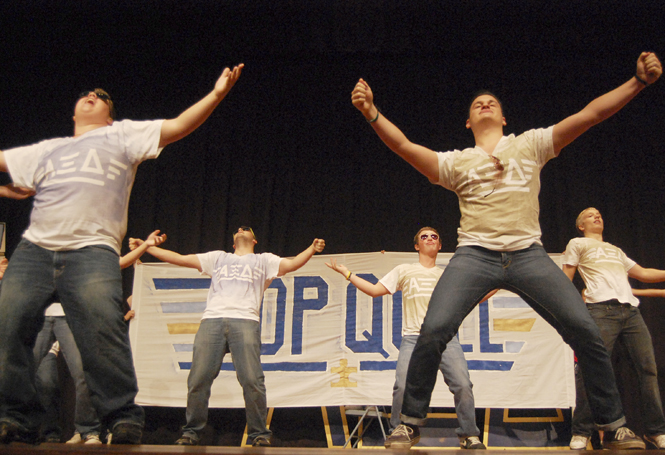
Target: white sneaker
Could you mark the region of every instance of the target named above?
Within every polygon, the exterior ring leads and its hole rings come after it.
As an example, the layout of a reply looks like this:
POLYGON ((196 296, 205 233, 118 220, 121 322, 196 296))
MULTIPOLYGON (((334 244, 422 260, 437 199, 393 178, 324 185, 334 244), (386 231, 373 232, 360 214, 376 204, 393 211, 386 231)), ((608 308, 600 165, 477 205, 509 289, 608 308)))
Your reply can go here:
POLYGON ((86 436, 84 444, 89 445, 95 445, 102 444, 102 442, 97 434, 91 434, 86 436))
POLYGON ((81 436, 78 432, 75 432, 72 438, 65 443, 70 444, 79 444, 84 442, 81 436))
POLYGON ((573 435, 569 446, 571 450, 585 450, 587 447, 589 439, 589 437, 580 435, 573 435))
POLYGON ((644 440, 655 446, 656 448, 661 449, 665 449, 665 434, 662 434, 658 435, 644 435, 644 440))

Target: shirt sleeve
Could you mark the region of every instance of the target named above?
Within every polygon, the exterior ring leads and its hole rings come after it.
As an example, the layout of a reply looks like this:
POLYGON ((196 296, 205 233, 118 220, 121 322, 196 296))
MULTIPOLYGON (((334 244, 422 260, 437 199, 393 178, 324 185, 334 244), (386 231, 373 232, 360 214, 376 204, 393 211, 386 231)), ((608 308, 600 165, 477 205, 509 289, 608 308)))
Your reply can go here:
POLYGON ((15 185, 32 190, 36 190, 36 176, 39 165, 42 152, 44 150, 46 141, 40 143, 31 145, 14 148, 7 150, 3 152, 12 181, 15 185))
POLYGON ((134 163, 157 158, 164 147, 159 147, 159 143, 161 138, 161 130, 164 120, 141 121, 123 120, 121 123, 121 134, 127 156, 134 163))
POLYGON ((263 253, 264 260, 266 261, 265 265, 266 275, 266 280, 271 280, 277 277, 279 273, 279 266, 282 258, 278 256, 271 253, 263 253))
POLYGON ((627 272, 637 264, 637 263, 628 257, 623 251, 623 250, 619 249, 620 253, 620 258, 626 272, 627 272))
POLYGON ((209 276, 213 276, 214 269, 215 263, 220 256, 225 253, 222 251, 212 251, 205 253, 197 254, 197 258, 198 258, 201 265, 201 273, 209 276))
POLYGON ((523 133, 532 145, 535 152, 535 156, 541 168, 551 159, 555 157, 553 145, 553 126, 546 128, 533 129, 523 133))
POLYGON ((431 181, 431 183, 440 185, 449 190, 453 190, 454 192, 453 186, 454 166, 456 153, 453 151, 447 152, 437 152, 439 172, 439 177, 438 181, 431 181))
POLYGON ((400 280, 399 266, 397 266, 382 278, 379 281, 388 291, 390 294, 394 294, 395 292, 399 290, 399 278, 400 280))
POLYGON ((577 239, 572 239, 568 244, 562 258, 561 263, 563 264, 577 267, 579 264, 580 255, 579 242, 577 242, 577 239))

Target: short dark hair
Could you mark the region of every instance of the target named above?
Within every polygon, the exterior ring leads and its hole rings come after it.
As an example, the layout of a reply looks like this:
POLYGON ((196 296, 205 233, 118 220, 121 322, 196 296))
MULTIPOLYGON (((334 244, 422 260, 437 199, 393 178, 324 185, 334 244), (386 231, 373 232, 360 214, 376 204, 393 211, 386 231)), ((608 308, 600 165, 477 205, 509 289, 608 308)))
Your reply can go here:
POLYGON ((493 93, 491 91, 484 89, 482 89, 477 91, 473 94, 471 99, 468 105, 467 114, 469 113, 474 102, 477 98, 483 95, 487 95, 491 96, 496 99, 496 100, 499 104, 501 108, 503 113, 505 114, 501 100, 493 93))

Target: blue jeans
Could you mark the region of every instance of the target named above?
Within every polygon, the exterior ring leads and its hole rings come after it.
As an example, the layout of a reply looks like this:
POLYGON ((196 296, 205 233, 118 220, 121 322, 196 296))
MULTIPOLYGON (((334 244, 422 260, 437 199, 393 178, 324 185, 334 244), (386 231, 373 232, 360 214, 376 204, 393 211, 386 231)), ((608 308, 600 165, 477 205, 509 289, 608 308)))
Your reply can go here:
MULTIPOLYGON (((657 370, 651 336, 638 308, 628 304, 618 304, 618 301, 611 301, 591 304, 586 304, 590 314, 597 324, 606 347, 611 357, 616 340, 620 339, 625 347, 637 374, 640 391, 644 424, 646 434, 651 436, 665 434, 665 422, 658 383, 657 370)), ((584 388, 584 382, 576 367, 576 407, 572 423, 572 433, 576 435, 591 436, 594 430, 593 420, 584 388)))
POLYGON ((510 252, 498 252, 475 246, 459 247, 447 266, 433 292, 425 319, 409 367, 402 411, 402 422, 419 425, 424 423, 436 377, 438 364, 447 344, 456 334, 463 320, 489 291, 498 288, 505 289, 515 293, 523 299, 560 334, 576 353, 585 379, 590 405, 598 428, 604 430, 614 430, 625 424, 625 420, 608 353, 603 344, 598 327, 589 314, 576 288, 540 245, 534 244, 528 248, 510 252))
POLYGON ((60 425, 60 390, 58 382, 58 373, 57 356, 51 352, 47 352, 47 355, 42 358, 37 370, 36 377, 36 387, 45 410, 44 421, 40 431, 41 438, 46 441, 52 439, 60 440, 62 436, 62 429, 60 425))
POLYGON ((93 246, 67 251, 49 251, 23 239, 15 250, 3 279, 0 295, 0 352, 0 421, 9 421, 19 426, 23 431, 36 432, 42 420, 43 410, 34 384, 35 366, 33 350, 37 336, 44 323, 44 311, 56 293, 66 313, 66 318, 80 352, 92 402, 102 423, 112 428, 120 422, 143 426, 144 410, 133 402, 138 390, 126 324, 123 319, 121 279, 118 255, 107 246, 93 246))
MULTIPOLYGON (((46 316, 43 328, 38 334, 34 350, 36 365, 40 363, 51 347, 55 340, 59 341, 60 349, 74 382, 76 394, 75 413, 74 423, 76 431, 83 437, 90 435, 100 435, 101 425, 90 399, 90 394, 85 379, 81 357, 72 333, 64 316, 46 316)), ((51 379, 42 375, 41 364, 37 372, 37 383, 46 383, 51 379)), ((45 425, 52 424, 46 420, 45 425)), ((47 418, 50 413, 47 407, 47 418)), ((46 369, 43 374, 48 374, 46 369)))
MULTIPOLYGON (((455 408, 460 427, 456 429, 456 434, 461 437, 478 436, 480 432, 476 424, 475 415, 475 403, 472 389, 473 385, 470 379, 467 362, 457 336, 455 336, 448 343, 440 359, 439 368, 450 391, 454 396, 455 408)), ((396 369, 396 378, 393 390, 393 398, 390 424, 394 428, 400 424, 400 416, 408 367, 415 346, 419 335, 408 335, 402 337, 396 369)))
POLYGON ((256 321, 246 319, 226 318, 211 318, 202 320, 194 342, 192 366, 188 378, 188 390, 186 418, 187 422, 183 429, 183 435, 198 441, 207 422, 209 401, 212 383, 219 374, 224 356, 230 351, 238 380, 243 390, 248 430, 248 439, 252 441, 259 436, 270 438, 272 433, 267 427, 267 403, 264 376, 260 360, 261 346, 260 324, 256 321))

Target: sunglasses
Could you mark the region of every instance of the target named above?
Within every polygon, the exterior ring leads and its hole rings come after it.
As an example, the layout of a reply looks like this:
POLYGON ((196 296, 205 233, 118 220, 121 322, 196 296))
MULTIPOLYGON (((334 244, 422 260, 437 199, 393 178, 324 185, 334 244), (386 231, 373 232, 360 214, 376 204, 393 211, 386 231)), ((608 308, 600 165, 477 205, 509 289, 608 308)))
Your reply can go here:
POLYGON ((88 90, 90 91, 85 91, 80 93, 78 99, 82 98, 87 97, 92 93, 99 99, 105 102, 107 102, 110 100, 110 96, 107 94, 103 93, 99 93, 93 90, 88 90))
POLYGON ((430 237, 435 241, 439 239, 439 236, 436 234, 422 234, 421 236, 420 234, 420 239, 424 241, 427 240, 428 237, 430 237))
MULTIPOLYGON (((250 231, 255 239, 256 237, 251 227, 245 226, 241 226, 238 228, 244 231, 250 231)), ((237 234, 237 231, 236 232, 237 234)), ((235 234, 234 235, 235 237, 235 234)))

